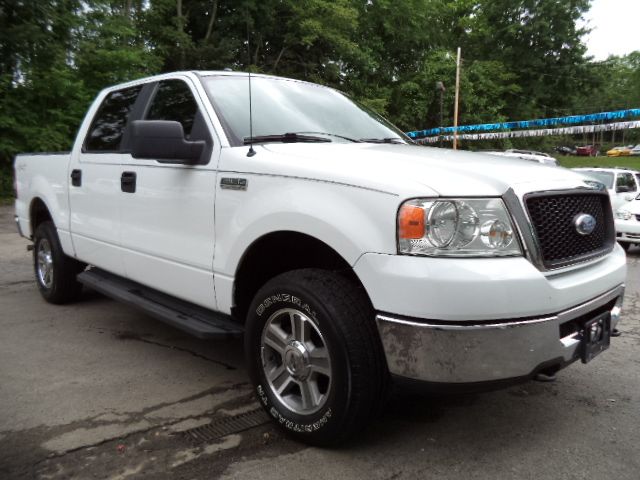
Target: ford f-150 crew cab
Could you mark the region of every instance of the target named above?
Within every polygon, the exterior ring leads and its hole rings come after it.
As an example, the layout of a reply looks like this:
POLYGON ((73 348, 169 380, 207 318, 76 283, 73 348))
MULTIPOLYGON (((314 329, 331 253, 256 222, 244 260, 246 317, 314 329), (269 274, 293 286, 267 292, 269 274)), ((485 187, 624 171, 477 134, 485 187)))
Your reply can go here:
POLYGON ((485 388, 552 374, 578 359, 585 363, 609 346, 611 332, 619 320, 626 272, 624 251, 617 245, 609 196, 601 183, 565 169, 515 159, 419 146, 385 120, 336 90, 302 81, 232 72, 180 72, 135 81, 103 90, 89 109, 71 153, 19 155, 16 159, 16 221, 21 234, 32 240, 36 281, 44 298, 53 304, 72 301, 84 285, 131 304, 202 339, 244 334, 247 365, 257 398, 277 424, 300 440, 323 445, 345 439, 368 423, 379 410, 391 382, 413 383, 431 389, 485 388))

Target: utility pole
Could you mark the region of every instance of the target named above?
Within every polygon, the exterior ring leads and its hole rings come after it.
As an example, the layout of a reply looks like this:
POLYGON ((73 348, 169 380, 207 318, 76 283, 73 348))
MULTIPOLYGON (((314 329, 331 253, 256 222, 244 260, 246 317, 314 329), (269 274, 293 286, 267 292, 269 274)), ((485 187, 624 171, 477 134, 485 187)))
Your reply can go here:
MULTIPOLYGON (((445 87, 442 81, 436 81, 436 90, 439 91, 440 99, 439 125, 440 129, 442 130, 443 126, 443 119, 444 97, 445 87)), ((439 133, 439 147, 442 148, 443 146, 443 135, 441 131, 439 133)))
POLYGON ((456 73, 455 94, 454 117, 454 128, 453 145, 453 149, 456 150, 457 148, 457 133, 458 121, 459 95, 460 77, 461 55, 461 49, 459 46, 457 49, 456 73))

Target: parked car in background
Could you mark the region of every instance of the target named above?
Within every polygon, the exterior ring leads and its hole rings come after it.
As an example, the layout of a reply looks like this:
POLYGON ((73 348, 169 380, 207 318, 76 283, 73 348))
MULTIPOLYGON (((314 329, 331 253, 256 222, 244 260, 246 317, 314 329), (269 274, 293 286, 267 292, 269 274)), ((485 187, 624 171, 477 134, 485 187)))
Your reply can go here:
POLYGON ((543 152, 515 149, 508 149, 503 152, 495 151, 485 152, 494 155, 503 156, 505 157, 518 158, 547 165, 558 166, 559 164, 555 158, 543 152))
POLYGON ((557 146, 553 149, 562 155, 576 155, 576 149, 575 147, 563 146, 557 146))
POLYGON ((640 172, 632 170, 619 168, 574 168, 573 170, 577 171, 602 183, 605 185, 611 197, 611 203, 614 213, 626 203, 634 200, 640 190, 640 172))
POLYGON ((640 156, 640 144, 637 145, 631 149, 630 155, 633 156, 640 156))
POLYGON ((590 145, 576 146, 576 153, 574 153, 578 156, 599 156, 600 152, 599 151, 599 147, 601 147, 597 144, 592 144, 594 145, 590 145))
POLYGON ((640 194, 632 201, 627 203, 616 211, 615 220, 616 231, 617 239, 621 246, 627 251, 632 244, 640 245, 640 194))
POLYGON ((629 146, 619 146, 611 149, 606 152, 607 156, 612 157, 627 156, 631 155, 631 147, 629 146))

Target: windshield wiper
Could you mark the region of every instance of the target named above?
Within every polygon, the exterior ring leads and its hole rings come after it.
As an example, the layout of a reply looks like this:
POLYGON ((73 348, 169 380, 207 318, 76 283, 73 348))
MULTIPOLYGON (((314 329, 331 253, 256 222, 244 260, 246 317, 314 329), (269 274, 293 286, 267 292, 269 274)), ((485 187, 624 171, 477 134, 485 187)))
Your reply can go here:
POLYGON ((314 134, 325 135, 334 137, 346 140, 352 142, 359 143, 362 141, 356 139, 341 135, 333 133, 323 132, 307 131, 303 131, 305 132, 297 132, 295 133, 304 134, 314 134))
POLYGON ((286 134, 267 135, 248 137, 244 137, 244 144, 247 145, 254 143, 278 142, 287 143, 320 143, 331 142, 331 140, 326 138, 309 135, 303 135, 295 133, 284 133, 286 134))
POLYGON ((404 144, 404 143, 401 138, 395 137, 389 137, 385 138, 363 138, 358 141, 368 143, 393 144, 404 144))

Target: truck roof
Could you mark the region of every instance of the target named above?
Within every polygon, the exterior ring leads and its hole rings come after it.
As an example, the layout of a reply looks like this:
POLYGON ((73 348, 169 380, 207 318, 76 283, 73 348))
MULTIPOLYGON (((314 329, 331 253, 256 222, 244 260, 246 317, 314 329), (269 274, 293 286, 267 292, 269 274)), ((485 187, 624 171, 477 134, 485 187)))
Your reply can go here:
MULTIPOLYGON (((171 78, 177 75, 181 75, 201 77, 214 76, 229 76, 246 77, 250 74, 248 72, 225 70, 187 70, 181 71, 168 72, 156 75, 141 78, 126 82, 105 87, 103 90, 111 90, 136 85, 142 83, 147 83, 153 81, 159 81, 167 78, 171 78)), ((251 73, 251 76, 257 78, 266 78, 279 79, 304 83, 314 85, 319 85, 315 83, 297 79, 259 73, 251 73)))

